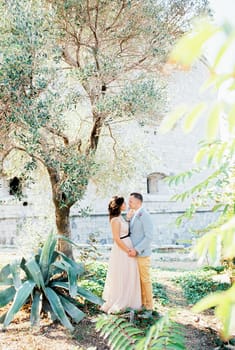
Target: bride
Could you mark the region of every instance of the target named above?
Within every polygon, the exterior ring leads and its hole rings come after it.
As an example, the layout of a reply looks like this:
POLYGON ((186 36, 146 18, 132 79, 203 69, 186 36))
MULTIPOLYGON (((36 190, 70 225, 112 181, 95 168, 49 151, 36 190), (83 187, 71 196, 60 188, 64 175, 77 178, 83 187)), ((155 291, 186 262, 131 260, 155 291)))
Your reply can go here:
POLYGON ((127 256, 129 252, 133 247, 130 237, 128 224, 121 215, 121 212, 126 210, 126 204, 123 197, 113 196, 108 207, 110 224, 114 243, 113 244, 109 261, 107 274, 103 294, 102 296, 105 301, 101 308, 101 310, 109 314, 124 311, 126 308, 141 309, 141 293, 140 280, 137 262, 135 258, 127 256))

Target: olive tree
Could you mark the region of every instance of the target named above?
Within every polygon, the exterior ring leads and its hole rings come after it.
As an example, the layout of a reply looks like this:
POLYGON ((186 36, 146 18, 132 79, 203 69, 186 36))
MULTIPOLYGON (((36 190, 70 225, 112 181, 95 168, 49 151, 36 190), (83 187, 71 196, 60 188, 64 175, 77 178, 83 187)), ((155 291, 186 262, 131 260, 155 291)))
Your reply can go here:
MULTIPOLYGON (((1 2, 1 13, 3 20, 1 24, 2 52, 0 60, 1 68, 1 88, 0 95, 1 113, 2 165, 15 150, 25 154, 24 173, 27 178, 29 170, 34 170, 39 163, 46 169, 50 181, 58 233, 70 237, 69 215, 71 207, 84 196, 89 180, 99 168, 99 162, 96 157, 101 141, 109 136, 109 143, 117 154, 118 141, 115 131, 117 125, 122 125, 122 134, 134 122, 140 125, 161 119, 163 115, 165 95, 163 74, 166 58, 175 40, 190 28, 190 23, 193 18, 207 9, 207 1, 199 0, 190 4, 186 1, 138 1, 82 0, 34 1, 13 0, 1 2), (68 111, 73 111, 74 122, 66 118, 68 111), (68 132, 75 129, 72 138, 68 132)), ((59 249, 69 256, 72 256, 71 246, 65 241, 61 241, 59 249)))

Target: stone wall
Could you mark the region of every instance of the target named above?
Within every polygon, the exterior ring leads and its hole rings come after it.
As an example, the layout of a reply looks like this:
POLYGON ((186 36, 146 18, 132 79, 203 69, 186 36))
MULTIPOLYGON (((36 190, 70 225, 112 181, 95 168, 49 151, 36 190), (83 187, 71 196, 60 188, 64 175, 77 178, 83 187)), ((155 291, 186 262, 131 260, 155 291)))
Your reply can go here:
MULTIPOLYGON (((187 247, 191 245, 196 236, 193 232, 202 228, 216 220, 217 215, 209 211, 199 211, 192 220, 184 223, 178 228, 175 223, 176 218, 183 212, 151 212, 151 216, 154 224, 154 236, 153 245, 157 247, 174 246, 182 246, 187 247)), ((112 237, 108 220, 108 216, 104 214, 98 214, 86 218, 82 218, 78 216, 72 216, 71 218, 72 236, 74 240, 82 245, 88 243, 88 235, 93 233, 99 245, 112 244, 112 237)))
MULTIPOLYGON (((167 246, 190 246, 195 237, 193 231, 201 229, 215 220, 217 215, 209 211, 199 211, 192 220, 184 222, 180 227, 176 227, 175 220, 183 212, 177 211, 160 211, 156 212, 150 211, 154 225, 154 239, 153 244, 158 247, 167 246)), ((85 246, 89 240, 89 235, 93 234, 99 245, 108 245, 112 244, 112 237, 109 224, 108 215, 104 213, 100 213, 98 214, 94 214, 87 217, 82 217, 78 215, 72 215, 71 220, 72 238, 78 243, 85 246)), ((25 224, 26 216, 13 216, 9 217, 1 218, 0 233, 0 246, 14 246, 19 235, 25 236, 26 234, 22 228, 20 227, 25 224)), ((34 227, 38 227, 38 230, 49 223, 47 217, 26 217, 33 221, 34 227)), ((34 234, 33 229, 32 230, 32 234, 34 234)))

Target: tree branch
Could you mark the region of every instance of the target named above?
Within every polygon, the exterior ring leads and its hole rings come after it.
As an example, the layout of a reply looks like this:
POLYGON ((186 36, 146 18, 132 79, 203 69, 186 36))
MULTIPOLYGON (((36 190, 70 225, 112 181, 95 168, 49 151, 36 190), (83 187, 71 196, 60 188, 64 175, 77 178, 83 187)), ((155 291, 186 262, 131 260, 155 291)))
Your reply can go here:
POLYGON ((126 6, 126 4, 125 0, 123 0, 122 3, 122 4, 117 14, 112 23, 113 24, 111 24, 107 27, 104 29, 107 31, 111 29, 113 29, 111 28, 115 25, 119 18, 122 12, 126 6))
POLYGON ((30 154, 25 148, 18 146, 14 146, 10 147, 7 151, 6 150, 3 154, 1 161, 3 163, 7 156, 14 150, 18 150, 24 152, 33 159, 39 160, 38 161, 42 164, 43 164, 46 169, 47 167, 47 166, 45 162, 39 157, 35 155, 30 154))
POLYGON ((118 158, 117 155, 116 148, 117 142, 113 135, 111 127, 109 124, 107 124, 109 131, 110 136, 113 140, 114 144, 113 142, 113 148, 112 146, 113 150, 113 151, 116 157, 118 158))
POLYGON ((69 145, 69 140, 67 136, 62 133, 58 130, 56 130, 53 128, 49 126, 45 126, 44 128, 51 132, 53 134, 57 136, 62 138, 64 142, 65 147, 66 146, 69 145))

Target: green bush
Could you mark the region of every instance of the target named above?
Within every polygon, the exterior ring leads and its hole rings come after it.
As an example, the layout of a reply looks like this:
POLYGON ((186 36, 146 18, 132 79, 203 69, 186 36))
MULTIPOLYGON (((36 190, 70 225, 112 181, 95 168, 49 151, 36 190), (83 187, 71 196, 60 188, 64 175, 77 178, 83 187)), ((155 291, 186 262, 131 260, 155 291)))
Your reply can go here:
POLYGON ((90 262, 86 267, 86 272, 82 277, 79 283, 81 287, 85 288, 99 297, 101 298, 104 287, 106 277, 107 269, 107 264, 99 262, 90 262))
POLYGON ((24 304, 31 304, 31 308, 30 319, 32 326, 40 324, 39 323, 41 313, 50 313, 52 320, 59 320, 67 329, 74 330, 71 321, 78 323, 86 314, 78 308, 84 306, 78 300, 78 296, 81 300, 86 299, 93 303, 100 305, 103 303, 102 299, 83 288, 77 285, 78 278, 84 273, 84 269, 83 264, 77 263, 55 249, 57 242, 57 237, 51 233, 42 248, 36 255, 27 261, 23 258, 18 262, 8 264, 1 269, 0 274, 0 286, 6 286, 8 287, 0 292, 0 307, 5 307, 8 303, 12 303, 7 312, 0 316, 0 323, 3 323, 3 328, 7 327, 24 304))
POLYGON ((230 283, 222 283, 212 280, 212 274, 204 271, 197 271, 195 272, 188 272, 179 277, 173 279, 173 281, 177 283, 182 287, 184 296, 189 304, 194 304, 202 298, 207 295, 213 292, 218 291, 226 290, 230 287, 230 283))
POLYGON ((153 285, 153 294, 156 299, 160 304, 165 305, 169 303, 169 299, 166 293, 166 289, 165 288, 162 284, 155 282, 151 285, 153 285))

